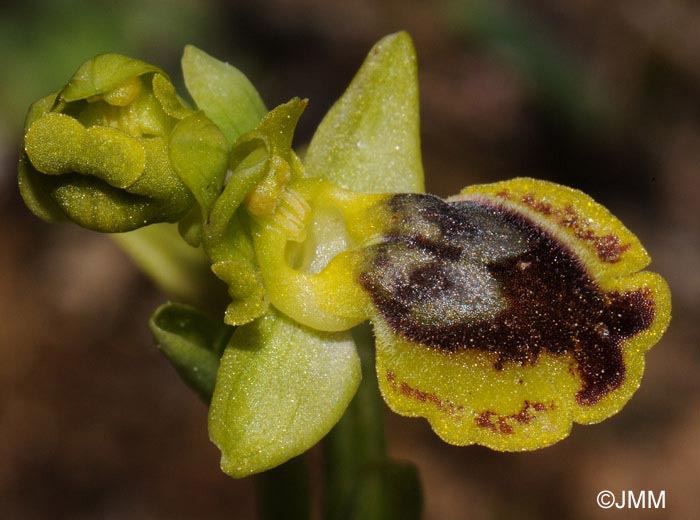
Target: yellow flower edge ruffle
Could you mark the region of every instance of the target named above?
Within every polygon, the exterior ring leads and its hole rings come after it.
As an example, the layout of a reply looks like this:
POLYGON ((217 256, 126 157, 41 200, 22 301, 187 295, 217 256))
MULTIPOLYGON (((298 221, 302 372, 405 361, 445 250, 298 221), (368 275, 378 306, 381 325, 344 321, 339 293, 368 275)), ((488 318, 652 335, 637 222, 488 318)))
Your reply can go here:
MULTIPOLYGON (((532 309, 522 311, 524 316, 536 316, 547 330, 560 325, 562 345, 546 344, 537 325, 532 325, 532 337, 519 337, 521 358, 511 352, 498 352, 498 346, 478 348, 440 344, 441 339, 428 336, 430 345, 414 341, 394 325, 386 312, 376 306, 373 321, 377 344, 377 370, 380 389, 389 407, 400 415, 425 417, 442 440, 455 445, 479 444, 500 451, 523 451, 546 447, 568 436, 573 422, 584 424, 598 423, 620 411, 640 384, 644 368, 644 353, 660 339, 670 320, 670 292, 660 275, 642 270, 650 260, 637 238, 603 207, 581 192, 548 182, 529 179, 518 179, 468 188, 449 202, 481 205, 494 213, 506 213, 533 237, 534 243, 558 244, 562 252, 552 256, 551 276, 541 294, 535 289, 521 295, 521 307, 532 296, 532 309), (559 294, 588 294, 596 316, 580 318, 580 327, 574 315, 566 315, 566 298, 561 300, 564 310, 549 302, 540 308, 536 299, 550 291, 555 302, 559 294), (566 264, 580 269, 583 287, 560 288, 566 264), (555 318, 540 317, 550 309, 555 318), (560 315, 569 316, 566 325, 561 323, 560 315)), ((519 320, 518 314, 504 318, 507 310, 493 318, 502 320, 496 327, 508 327, 508 319, 519 320)), ((483 327, 478 342, 490 325, 482 321, 473 325, 483 327)), ((512 330, 528 330, 522 322, 512 330)), ((463 344, 472 340, 465 336, 457 336, 463 344)), ((587 308, 586 299, 581 295, 581 309, 587 308)), ((529 266, 529 261, 519 260, 517 265, 529 266)))

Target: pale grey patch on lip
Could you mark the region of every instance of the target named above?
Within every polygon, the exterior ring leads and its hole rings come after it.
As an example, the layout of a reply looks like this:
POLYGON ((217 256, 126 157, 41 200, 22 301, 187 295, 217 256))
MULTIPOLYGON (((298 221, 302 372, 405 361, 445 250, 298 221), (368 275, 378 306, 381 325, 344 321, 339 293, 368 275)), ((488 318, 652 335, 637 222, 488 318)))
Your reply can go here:
POLYGON ((520 254, 527 250, 527 240, 521 231, 492 209, 471 201, 447 202, 430 195, 405 194, 392 197, 388 203, 393 217, 383 242, 372 247, 373 261, 364 276, 365 283, 380 296, 379 300, 390 302, 400 313, 425 326, 448 326, 460 323, 471 323, 491 319, 508 306, 496 279, 489 272, 488 263, 520 254))

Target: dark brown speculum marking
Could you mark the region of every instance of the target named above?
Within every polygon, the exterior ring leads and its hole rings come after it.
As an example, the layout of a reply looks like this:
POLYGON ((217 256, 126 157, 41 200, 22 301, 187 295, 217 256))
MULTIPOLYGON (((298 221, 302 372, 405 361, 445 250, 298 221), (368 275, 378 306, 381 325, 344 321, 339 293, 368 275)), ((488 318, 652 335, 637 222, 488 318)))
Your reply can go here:
POLYGON ((387 381, 391 386, 393 390, 401 393, 407 397, 422 402, 430 402, 439 409, 446 412, 451 415, 460 415, 464 413, 464 406, 456 404, 450 401, 442 399, 433 393, 424 391, 412 386, 405 382, 398 382, 394 371, 387 371, 386 376, 387 381))
POLYGON ((512 423, 524 425, 529 424, 535 417, 534 412, 541 412, 545 411, 549 408, 542 403, 525 401, 520 411, 514 414, 503 416, 491 411, 486 411, 479 414, 475 417, 475 422, 477 426, 496 432, 503 434, 513 434, 515 431, 512 423))
POLYGON ((448 202, 429 195, 403 194, 393 196, 387 204, 393 216, 384 242, 370 247, 370 259, 360 281, 384 319, 396 333, 413 342, 448 353, 466 349, 477 349, 497 354, 496 368, 501 370, 507 363, 534 364, 543 350, 556 355, 570 355, 576 362, 576 369, 583 383, 576 397, 581 405, 592 405, 621 384, 626 374, 621 343, 651 326, 654 316, 654 302, 646 289, 620 293, 602 292, 572 251, 525 216, 491 202, 471 200, 448 202))

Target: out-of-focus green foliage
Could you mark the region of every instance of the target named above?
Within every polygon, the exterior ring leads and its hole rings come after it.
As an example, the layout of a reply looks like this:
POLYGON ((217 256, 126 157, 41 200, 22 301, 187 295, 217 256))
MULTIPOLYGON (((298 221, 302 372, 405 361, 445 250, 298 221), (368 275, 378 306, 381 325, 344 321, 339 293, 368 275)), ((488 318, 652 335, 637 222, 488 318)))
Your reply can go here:
POLYGON ((128 0, 117 2, 102 0, 83 2, 76 0, 40 0, 28 2, 15 1, 4 4, 0 9, 0 63, 4 76, 0 84, 0 124, 12 129, 20 128, 27 106, 34 100, 46 94, 46 85, 58 85, 82 63, 97 53, 117 52, 129 55, 145 54, 146 58, 178 56, 186 42, 200 42, 214 23, 214 12, 204 3, 185 0, 128 0))
POLYGON ((454 32, 514 70, 521 77, 525 87, 539 104, 567 121, 576 128, 589 131, 600 128, 612 115, 613 108, 602 91, 594 86, 582 67, 573 49, 566 49, 536 15, 512 2, 501 0, 451 0, 445 4, 448 12, 447 18, 454 32))

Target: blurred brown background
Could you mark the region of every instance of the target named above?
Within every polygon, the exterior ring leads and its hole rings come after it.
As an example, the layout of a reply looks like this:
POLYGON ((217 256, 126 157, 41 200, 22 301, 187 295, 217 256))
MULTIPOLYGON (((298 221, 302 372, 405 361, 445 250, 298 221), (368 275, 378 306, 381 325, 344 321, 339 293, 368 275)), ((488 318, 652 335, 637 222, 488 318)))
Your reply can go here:
POLYGON ((437 1, 403 0, 328 2, 322 0, 160 1, 45 1, 4 2, 0 14, 0 517, 11 519, 147 519, 256 518, 253 482, 228 479, 218 469, 218 452, 207 440, 205 407, 187 390, 155 348, 146 326, 148 316, 163 299, 108 238, 69 226, 48 226, 31 215, 19 199, 15 178, 23 115, 29 103, 62 85, 82 61, 99 52, 118 51, 160 64, 177 79, 182 45, 191 42, 245 70, 271 107, 297 95, 312 100, 299 130, 298 143, 306 141, 328 107, 341 93, 373 43, 387 33, 406 28, 414 38, 419 58, 424 159, 429 191, 448 196, 467 184, 526 175, 562 182, 587 191, 619 216, 641 239, 653 257, 652 269, 665 275, 672 288, 674 309, 670 331, 647 356, 648 367, 641 388, 621 414, 595 427, 575 426, 570 438, 553 447, 528 454, 500 454, 478 447, 458 448, 441 443, 425 422, 387 415, 391 455, 416 462, 424 481, 426 519, 498 519, 697 518, 700 507, 700 390, 698 385, 700 276, 700 5, 686 0, 589 0, 437 1), (602 489, 666 491, 666 510, 600 510, 595 495, 602 489))

